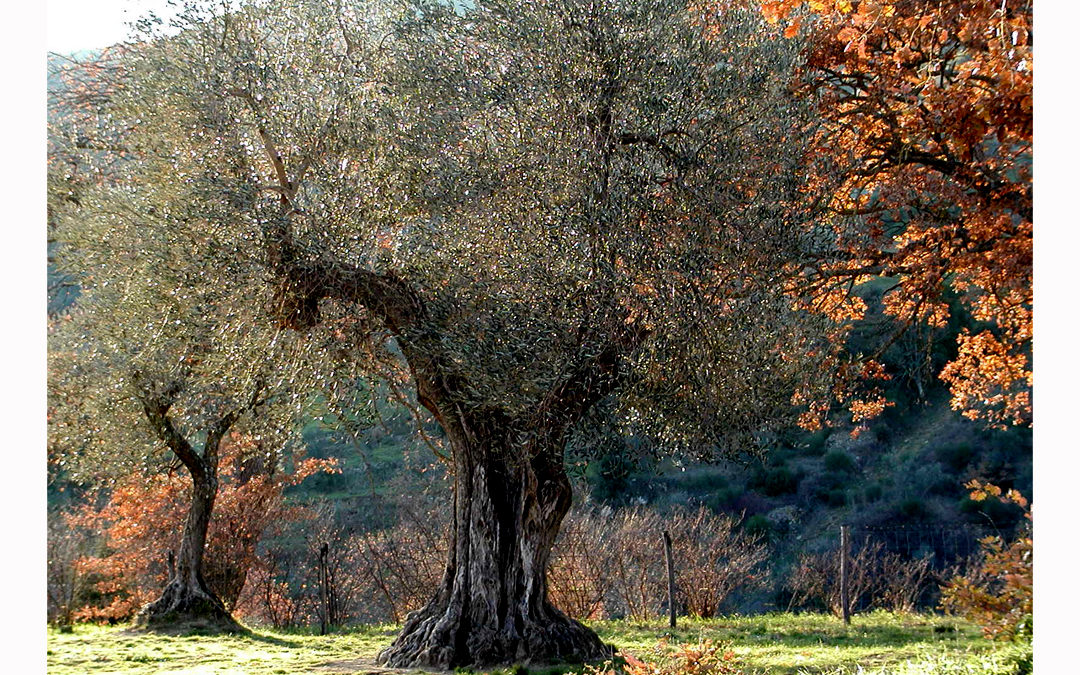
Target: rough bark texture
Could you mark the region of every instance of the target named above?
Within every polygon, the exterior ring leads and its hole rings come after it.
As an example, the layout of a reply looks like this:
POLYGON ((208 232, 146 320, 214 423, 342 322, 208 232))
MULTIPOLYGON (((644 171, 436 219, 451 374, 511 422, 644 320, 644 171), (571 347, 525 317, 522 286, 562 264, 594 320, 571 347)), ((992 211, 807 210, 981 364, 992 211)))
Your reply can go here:
POLYGON ((486 666, 519 662, 535 663, 594 660, 612 655, 612 648, 604 644, 593 631, 562 614, 547 600, 546 571, 551 548, 571 503, 571 489, 561 463, 562 430, 540 436, 534 427, 525 441, 515 430, 515 425, 496 414, 470 415, 440 411, 439 415, 454 450, 455 485, 452 548, 442 582, 428 605, 408 617, 400 636, 378 656, 381 664, 397 667, 417 666, 447 669, 463 665, 486 666))

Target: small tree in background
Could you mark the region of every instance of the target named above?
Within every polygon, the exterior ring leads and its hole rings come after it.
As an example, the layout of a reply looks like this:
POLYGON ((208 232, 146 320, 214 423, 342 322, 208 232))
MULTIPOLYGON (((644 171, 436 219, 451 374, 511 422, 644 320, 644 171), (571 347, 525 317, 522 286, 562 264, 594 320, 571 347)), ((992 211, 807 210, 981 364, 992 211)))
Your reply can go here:
MULTIPOLYGON (((144 557, 164 564, 171 578, 160 597, 140 614, 140 622, 149 626, 194 618, 228 630, 238 628, 221 599, 208 587, 204 552, 222 473, 222 442, 233 431, 259 440, 244 462, 260 464, 271 476, 297 447, 296 420, 309 410, 315 385, 326 400, 356 389, 357 381, 350 368, 336 368, 326 349, 333 335, 300 342, 273 324, 269 292, 261 292, 261 248, 251 246, 260 229, 256 217, 242 217, 216 199, 238 167, 218 166, 215 186, 195 185, 158 140, 134 137, 131 126, 115 122, 122 113, 126 88, 119 85, 129 53, 121 48, 90 63, 73 65, 60 79, 68 85, 50 93, 50 140, 49 229, 55 265, 80 287, 77 301, 52 318, 49 329, 49 449, 55 472, 78 484, 111 486, 135 476, 162 475, 166 467, 183 468, 191 480, 187 515, 171 565, 163 548, 144 557), (151 206, 167 194, 171 208, 151 206), (174 167, 163 174, 161 161, 174 167)), ((234 600, 243 575, 217 582, 234 600)), ((219 138, 223 154, 240 152, 236 139, 219 138)), ((241 535, 237 546, 250 548, 249 536, 241 535)))
MULTIPOLYGON (((77 562, 84 575, 91 575, 98 602, 80 607, 74 616, 84 620, 128 620, 147 603, 153 600, 173 575, 178 539, 192 487, 189 475, 173 471, 147 476, 132 474, 113 487, 103 508, 85 505, 70 520, 72 525, 91 532, 102 532, 104 554, 82 556, 77 562)), ((296 519, 299 509, 282 504, 282 490, 319 471, 334 471, 334 461, 311 459, 297 460, 291 472, 266 467, 253 439, 233 433, 223 444, 218 492, 207 536, 205 581, 230 611, 235 605, 256 557, 255 545, 269 526, 296 519)))

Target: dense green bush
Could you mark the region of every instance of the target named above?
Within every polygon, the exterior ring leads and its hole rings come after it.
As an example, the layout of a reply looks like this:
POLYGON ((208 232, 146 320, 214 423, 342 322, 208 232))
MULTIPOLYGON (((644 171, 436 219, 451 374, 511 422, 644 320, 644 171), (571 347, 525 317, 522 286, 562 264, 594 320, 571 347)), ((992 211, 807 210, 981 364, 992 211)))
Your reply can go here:
POLYGON ((715 492, 728 487, 729 481, 726 476, 712 472, 702 471, 686 475, 681 475, 673 482, 677 482, 679 488, 687 491, 698 492, 702 491, 715 492))
POLYGON ((743 489, 733 486, 718 490, 701 498, 704 504, 714 511, 721 511, 730 508, 739 497, 743 494, 743 489))
POLYGON ((902 519, 911 520, 922 520, 928 517, 929 512, 923 499, 916 498, 907 498, 899 502, 896 506, 896 511, 902 519))
POLYGON ((810 456, 820 456, 824 454, 827 441, 831 431, 827 428, 822 429, 812 433, 807 436, 802 446, 803 453, 810 456))
POLYGON ((760 469, 754 474, 749 482, 749 487, 762 492, 766 495, 772 497, 793 493, 798 489, 799 477, 789 469, 783 466, 764 469, 760 469))
POLYGON ((827 453, 824 457, 824 466, 827 471, 838 473, 854 473, 856 470, 856 464, 854 460, 851 456, 844 452, 838 450, 827 453))
POLYGON ((287 494, 326 494, 346 491, 353 487, 356 481, 342 472, 336 473, 319 473, 311 476, 305 480, 302 487, 295 486, 287 490, 287 494))
POLYGON ((767 541, 771 539, 774 531, 774 525, 764 516, 759 514, 750 517, 744 523, 744 529, 747 534, 753 537, 758 536, 767 541))
POLYGON ((934 453, 938 461, 954 474, 960 473, 971 461, 975 454, 975 451, 971 444, 966 442, 960 442, 940 446, 935 449, 934 453))
POLYGON ((991 524, 997 527, 1013 527, 1022 519, 1023 511, 1014 505, 995 500, 985 499, 978 502, 965 495, 959 502, 959 509, 967 518, 970 522, 981 525, 991 524))
POLYGON ((879 483, 874 483, 867 486, 864 491, 864 496, 867 502, 872 502, 879 500, 883 494, 883 486, 879 483))
POLYGON ((794 456, 794 452, 791 448, 778 447, 770 451, 767 458, 767 464, 771 467, 782 467, 794 456))
POLYGON ((600 502, 616 502, 627 493, 628 480, 637 467, 631 459, 619 453, 607 453, 593 459, 587 463, 584 472, 584 477, 589 487, 592 497, 600 502))

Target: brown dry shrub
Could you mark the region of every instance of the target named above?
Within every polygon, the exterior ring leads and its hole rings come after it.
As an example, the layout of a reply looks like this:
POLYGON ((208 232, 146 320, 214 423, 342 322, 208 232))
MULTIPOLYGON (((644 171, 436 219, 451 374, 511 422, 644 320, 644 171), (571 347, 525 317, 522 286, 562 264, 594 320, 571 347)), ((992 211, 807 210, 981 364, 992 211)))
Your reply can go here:
POLYGON ((47 528, 47 615, 49 623, 62 627, 70 627, 75 620, 77 610, 87 602, 85 596, 95 582, 80 561, 92 554, 96 539, 90 531, 77 525, 66 512, 49 513, 47 528))
POLYGON ((579 620, 592 620, 604 618, 605 599, 612 589, 607 576, 610 568, 609 518, 594 508, 587 507, 571 511, 565 520, 558 539, 553 549, 547 577, 549 600, 570 617, 579 620))
POLYGON ((295 578, 294 570, 296 566, 293 558, 271 551, 259 556, 250 571, 234 612, 237 617, 247 623, 269 624, 277 629, 311 624, 316 611, 312 594, 301 591, 306 589, 306 584, 290 584, 290 580, 295 578))
POLYGON ((609 536, 599 540, 606 543, 609 563, 608 579, 612 586, 607 613, 611 616, 624 616, 634 621, 644 622, 660 615, 662 603, 666 597, 666 576, 663 549, 660 537, 665 523, 656 512, 640 507, 619 509, 612 514, 609 536))
POLYGON ((873 606, 896 612, 910 613, 915 611, 922 595, 934 579, 933 556, 929 555, 913 559, 904 557, 896 553, 883 553, 879 560, 877 568, 878 582, 876 591, 872 600, 873 606))
POLYGON ((714 617, 725 600, 737 590, 750 591, 765 588, 768 572, 765 565, 768 559, 768 547, 759 536, 751 536, 740 530, 740 519, 714 514, 704 506, 697 510, 679 509, 668 517, 668 526, 672 539, 677 595, 686 614, 697 617, 714 617))
POLYGON ((714 514, 704 506, 696 510, 676 509, 665 516, 643 506, 618 509, 587 507, 573 511, 567 518, 563 532, 554 548, 548 578, 550 598, 555 605, 574 618, 625 617, 635 621, 647 621, 660 615, 667 602, 667 579, 662 534, 666 528, 672 536, 678 602, 693 616, 713 616, 727 597, 737 589, 759 589, 765 582, 764 564, 768 555, 765 543, 740 531, 738 519, 714 514))
MULTIPOLYGON (((867 541, 849 557, 849 611, 853 612, 861 607, 876 607, 898 612, 913 612, 919 600, 934 578, 931 555, 918 558, 909 558, 887 551, 882 543, 867 541)), ((802 555, 789 580, 793 605, 825 608, 838 617, 844 615, 841 600, 839 550, 832 550, 822 553, 802 555)))
POLYGON ((449 539, 444 529, 423 526, 416 522, 403 522, 390 530, 364 533, 349 540, 359 553, 359 564, 355 571, 363 581, 369 597, 378 597, 386 610, 390 621, 401 622, 409 612, 420 609, 431 599, 442 577, 449 548, 449 539))
POLYGON ((337 523, 331 509, 319 509, 317 516, 306 528, 306 547, 300 555, 287 555, 281 551, 266 551, 249 577, 236 613, 249 621, 269 623, 277 627, 315 624, 324 618, 331 627, 360 622, 401 622, 409 612, 419 609, 432 597, 444 570, 448 541, 444 524, 438 516, 409 519, 389 529, 349 534, 337 523), (319 569, 320 549, 326 544, 326 605, 324 610, 319 569))
MULTIPOLYGON (((838 549, 814 554, 802 554, 789 580, 789 586, 793 593, 792 604, 826 609, 839 617, 843 615, 843 606, 841 601, 840 562, 838 549)), ((849 611, 853 611, 869 598, 874 588, 877 559, 884 550, 884 544, 867 542, 849 557, 849 611)))

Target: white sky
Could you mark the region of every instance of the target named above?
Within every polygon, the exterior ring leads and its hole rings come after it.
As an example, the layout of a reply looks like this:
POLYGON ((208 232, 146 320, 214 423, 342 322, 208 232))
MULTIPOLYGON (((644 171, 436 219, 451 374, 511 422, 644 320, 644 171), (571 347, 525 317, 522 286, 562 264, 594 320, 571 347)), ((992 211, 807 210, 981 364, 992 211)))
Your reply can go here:
POLYGON ((46 47, 49 52, 68 53, 80 50, 101 48, 121 41, 127 37, 127 24, 151 10, 163 17, 169 16, 168 0, 46 0, 46 47))

